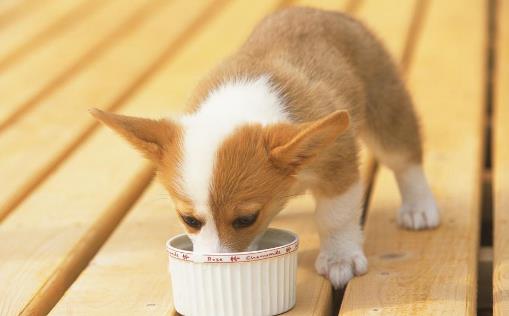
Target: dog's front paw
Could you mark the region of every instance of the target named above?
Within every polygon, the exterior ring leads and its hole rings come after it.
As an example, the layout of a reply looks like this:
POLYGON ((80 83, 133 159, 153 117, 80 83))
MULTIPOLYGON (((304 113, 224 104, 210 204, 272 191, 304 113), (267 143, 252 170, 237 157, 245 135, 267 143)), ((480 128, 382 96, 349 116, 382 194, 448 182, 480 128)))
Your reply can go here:
POLYGON ((439 212, 434 200, 430 199, 421 203, 416 203, 413 205, 406 204, 408 205, 403 204, 399 212, 398 221, 399 225, 408 229, 418 230, 423 229, 428 229, 433 228, 438 226, 440 222, 440 217, 439 212))
POLYGON ((349 280, 356 276, 361 275, 367 272, 368 265, 367 260, 362 250, 357 250, 350 255, 344 256, 332 255, 325 251, 321 251, 315 262, 315 267, 318 273, 328 278, 332 284, 336 289, 344 287, 349 280))

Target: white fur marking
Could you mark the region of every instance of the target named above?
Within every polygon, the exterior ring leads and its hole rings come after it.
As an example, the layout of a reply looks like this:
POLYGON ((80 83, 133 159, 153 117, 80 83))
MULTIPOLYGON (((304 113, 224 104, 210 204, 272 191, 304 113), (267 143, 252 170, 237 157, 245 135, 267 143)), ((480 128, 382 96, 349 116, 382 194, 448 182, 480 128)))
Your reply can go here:
POLYGON ((212 216, 207 216, 206 223, 203 225, 198 233, 189 236, 193 243, 193 251, 199 253, 210 253, 225 252, 229 252, 229 249, 222 246, 218 237, 218 233, 214 222, 212 216))
POLYGON ((354 184, 346 191, 340 195, 332 197, 326 197, 316 196, 316 220, 318 221, 320 229, 325 233, 333 233, 340 227, 346 223, 359 219, 364 189, 362 183, 359 181, 354 184))
POLYGON ((320 253, 315 262, 315 269, 321 274, 329 278, 335 288, 343 287, 353 276, 364 274, 367 270, 367 260, 362 249, 362 234, 359 221, 362 199, 364 191, 361 183, 357 182, 342 194, 331 198, 316 196, 316 217, 320 238, 320 253))
MULTIPOLYGON (((214 223, 209 204, 210 183, 213 176, 213 168, 217 151, 223 141, 239 126, 250 123, 259 123, 263 125, 288 121, 279 95, 271 85, 268 76, 263 76, 256 79, 244 79, 225 83, 210 93, 197 112, 188 115, 181 118, 181 122, 184 128, 183 159, 181 166, 182 184, 183 189, 193 202, 197 213, 205 217, 207 221, 206 226, 214 223)), ((204 234, 208 237, 199 238, 195 237, 195 241, 204 240, 215 245, 220 244, 216 229, 205 229, 198 234, 204 234)), ((198 246, 199 250, 207 247, 198 246)))
POLYGON ((399 224, 407 228, 414 229, 422 229, 436 227, 439 223, 439 212, 421 165, 412 165, 404 170, 396 173, 396 177, 401 195, 402 199, 402 204, 398 218, 399 224))

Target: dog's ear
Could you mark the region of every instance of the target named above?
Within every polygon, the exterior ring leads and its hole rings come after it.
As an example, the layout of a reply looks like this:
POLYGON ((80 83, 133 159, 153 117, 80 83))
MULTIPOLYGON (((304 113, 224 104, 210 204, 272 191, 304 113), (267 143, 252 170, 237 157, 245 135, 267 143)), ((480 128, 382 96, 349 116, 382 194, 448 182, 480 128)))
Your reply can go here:
POLYGON ((270 146, 270 160, 278 167, 293 172, 319 154, 319 152, 332 143, 349 127, 350 121, 349 116, 347 111, 336 111, 322 118, 312 122, 293 125, 283 125, 272 130, 272 140, 273 146, 270 146))
POLYGON ((175 123, 165 119, 157 120, 121 115, 107 112, 97 109, 90 109, 89 112, 97 119, 118 133, 149 159, 157 163, 161 161, 164 153, 164 149, 170 146, 177 139, 178 128, 175 123))

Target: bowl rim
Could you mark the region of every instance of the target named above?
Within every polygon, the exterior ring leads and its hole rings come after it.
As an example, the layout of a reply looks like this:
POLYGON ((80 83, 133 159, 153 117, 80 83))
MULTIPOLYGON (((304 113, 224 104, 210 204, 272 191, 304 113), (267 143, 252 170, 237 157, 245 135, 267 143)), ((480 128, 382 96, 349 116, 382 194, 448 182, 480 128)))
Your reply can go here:
POLYGON ((276 247, 259 250, 239 252, 219 253, 195 253, 192 251, 179 249, 171 246, 171 243, 178 238, 187 237, 187 234, 181 234, 171 237, 166 243, 166 248, 170 258, 197 263, 228 263, 251 262, 265 260, 290 254, 298 249, 299 241, 298 235, 288 230, 276 228, 269 228, 265 231, 278 231, 289 235, 294 239, 290 242, 276 247))

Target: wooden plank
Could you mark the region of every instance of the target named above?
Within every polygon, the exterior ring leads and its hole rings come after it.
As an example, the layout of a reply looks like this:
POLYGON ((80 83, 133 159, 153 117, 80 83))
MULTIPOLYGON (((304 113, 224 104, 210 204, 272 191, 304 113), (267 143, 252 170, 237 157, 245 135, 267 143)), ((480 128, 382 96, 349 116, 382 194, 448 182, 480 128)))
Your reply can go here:
POLYGON ((43 186, 39 188, 19 206, 18 211, 4 221, 0 226, 0 258, 0 278, 2 282, 0 289, 0 315, 42 315, 48 312, 86 263, 83 257, 91 256, 122 216, 124 210, 140 193, 151 178, 150 171, 139 174, 122 171, 143 168, 142 162, 121 141, 93 134, 92 141, 93 145, 86 144, 79 149, 79 154, 66 161, 55 175, 48 177, 43 186), (103 157, 108 157, 117 161, 106 165, 103 157))
POLYGON ((26 3, 30 1, 22 0, 5 0, 1 2, 0 3, 0 17, 1 17, 5 14, 9 14, 13 11, 16 11, 18 7, 21 7, 26 3))
POLYGON ((41 6, 36 10, 31 11, 27 14, 20 16, 15 23, 8 24, 0 29, 0 63, 0 71, 30 50, 40 45, 62 30, 67 27, 76 22, 99 7, 103 2, 98 0, 84 1, 63 1, 51 0, 41 6))
POLYGON ((509 135, 509 127, 507 123, 509 116, 509 75, 509 0, 496 1, 498 6, 496 10, 497 14, 495 54, 494 105, 493 171, 494 203, 494 251, 493 294, 494 298, 493 315, 509 315, 509 135))
MULTIPOLYGON (((0 314, 40 315, 48 312, 78 275, 121 219, 127 210, 152 178, 152 171, 139 156, 119 139, 103 130, 99 133, 93 133, 91 138, 80 147, 78 151, 62 164, 58 171, 49 176, 37 190, 23 201, 16 211, 0 225, 0 259, 0 278, 2 282, 0 289, 0 314)), ((160 51, 180 33, 187 37, 191 36, 190 25, 196 28, 204 25, 221 7, 222 2, 200 4, 187 1, 174 1, 161 8, 152 19, 137 30, 136 37, 122 42, 118 51, 129 51, 130 55, 113 54, 107 63, 99 63, 95 66, 112 72, 111 78, 103 77, 102 86, 111 79, 131 78, 127 64, 147 65, 133 59, 139 59, 139 52, 132 47, 143 47, 144 58, 155 58, 147 51, 152 50, 160 51), (118 64, 111 64, 114 57, 121 58, 118 64), (163 42, 158 47, 153 41, 163 42)), ((88 89, 84 82, 97 81, 104 73, 91 70, 88 78, 79 85, 80 90, 72 89, 63 93, 76 92, 76 100, 84 93, 90 93, 97 89, 93 84, 88 89), (88 91, 77 92, 83 89, 88 91)), ((82 108, 82 112, 68 112, 63 118, 71 118, 83 115, 88 119, 88 114, 82 108)), ((139 103, 140 108, 151 108, 150 104, 139 103)), ((59 105, 63 111, 64 102, 59 105)), ((99 96, 102 90, 96 90, 99 96)), ((48 124, 48 116, 44 122, 48 124)))
MULTIPOLYGON (((166 196, 166 191, 157 183, 153 183, 122 222, 119 227, 101 250, 98 256, 93 259, 79 278, 70 288, 51 312, 50 315, 141 315, 145 314, 160 315, 166 314, 173 308, 169 277, 167 271, 167 255, 165 251, 164 242, 172 232, 180 232, 181 228, 171 202, 166 196)), ((114 137, 109 133, 104 133, 106 137, 114 137)))
POLYGON ((40 5, 44 5, 46 1, 42 0, 40 1, 18 0, 4 0, 0 2, 0 28, 8 23, 17 19, 24 14, 28 14, 32 10, 36 8, 40 5))
POLYGON ((164 3, 154 15, 125 37, 116 42, 114 46, 68 82, 3 132, 0 138, 0 152, 6 152, 10 155, 0 155, 0 179, 11 179, 8 186, 3 184, 0 193, 0 221, 49 173, 90 133, 96 123, 85 110, 93 105, 109 108, 118 106, 134 92, 156 70, 158 66, 184 42, 187 35, 196 25, 191 24, 203 5, 197 2, 156 0, 164 3), (190 11, 189 16, 178 13, 190 11))
POLYGON ((431 1, 414 53, 409 74, 409 85, 422 119, 426 144, 425 167, 442 213, 442 224, 437 230, 416 232, 403 230, 395 224, 395 215, 401 201, 392 175, 384 168, 377 174, 365 228, 366 236, 365 247, 370 265, 369 274, 351 281, 347 288, 341 309, 341 315, 381 314, 386 315, 423 315, 436 314, 457 315, 474 314, 476 310, 476 291, 477 255, 479 240, 479 220, 482 128, 484 87, 484 51, 486 36, 485 3, 456 1, 431 1))
POLYGON ((70 25, 51 41, 25 57, 22 63, 16 63, 0 74, 0 92, 2 105, 0 109, 0 131, 17 119, 32 106, 55 90, 76 72, 83 68, 95 58, 99 56, 107 49, 113 45, 116 40, 132 31, 135 26, 143 21, 161 2, 141 0, 131 1, 127 7, 123 1, 114 0, 107 3, 89 16, 84 18, 78 23, 70 25))
MULTIPOLYGON (((83 314, 106 315, 110 314, 133 315, 145 313, 163 314, 172 309, 170 286, 167 276, 167 258, 164 248, 164 242, 171 235, 181 232, 173 208, 167 201, 166 193, 160 188, 158 184, 154 184, 143 196, 103 247, 99 253, 71 287, 51 313, 55 315, 83 314), (136 278, 126 278, 124 273, 135 274, 136 278)), ((227 55, 245 39, 252 27, 263 16, 279 4, 266 2, 255 5, 242 2, 235 2, 180 54, 135 98, 123 112, 137 114, 149 112, 155 116, 161 115, 167 108, 167 104, 183 104, 191 87, 221 58, 227 55), (217 45, 217 33, 226 38, 221 45, 217 45), (151 104, 153 111, 140 106, 141 104, 151 104), (233 24, 238 25, 234 30, 229 26, 233 24), (240 17, 244 23, 236 23, 240 17), (173 87, 169 92, 168 86, 173 87)), ((331 309, 331 290, 328 282, 314 272, 313 263, 318 248, 316 229, 312 221, 313 205, 309 198, 295 199, 286 210, 276 219, 275 224, 297 231, 301 237, 297 306, 289 314, 322 315, 331 309)), ((314 5, 330 8, 343 6, 335 1, 313 1, 314 5)), ((304 1, 298 4, 309 4, 304 1)))

